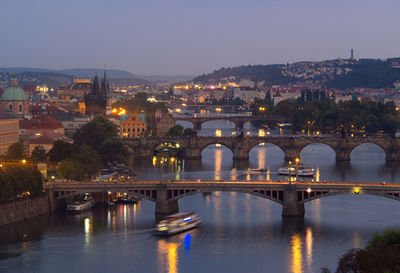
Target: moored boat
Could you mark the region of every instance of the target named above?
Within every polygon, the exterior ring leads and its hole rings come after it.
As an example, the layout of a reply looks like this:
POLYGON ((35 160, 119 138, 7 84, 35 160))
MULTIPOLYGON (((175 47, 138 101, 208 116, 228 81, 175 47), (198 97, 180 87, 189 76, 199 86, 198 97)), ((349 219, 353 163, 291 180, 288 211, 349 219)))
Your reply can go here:
POLYGON ((305 177, 310 177, 314 176, 314 169, 312 168, 306 167, 306 166, 302 164, 297 164, 299 165, 287 165, 283 167, 279 168, 278 173, 280 175, 287 175, 305 177))
POLYGON ((201 218, 192 212, 183 212, 170 215, 156 225, 154 232, 157 235, 171 235, 191 229, 197 227, 201 222, 201 218))
POLYGON ((89 197, 85 197, 85 198, 81 200, 77 200, 72 203, 67 205, 67 211, 72 212, 79 212, 87 210, 94 206, 95 203, 93 199, 89 197))

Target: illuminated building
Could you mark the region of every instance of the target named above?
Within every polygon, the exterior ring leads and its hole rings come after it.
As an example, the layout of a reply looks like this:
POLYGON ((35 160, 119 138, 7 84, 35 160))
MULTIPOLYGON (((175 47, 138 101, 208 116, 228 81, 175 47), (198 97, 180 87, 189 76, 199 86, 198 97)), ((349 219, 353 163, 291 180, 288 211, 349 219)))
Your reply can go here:
POLYGON ((30 120, 25 119, 19 121, 19 130, 21 138, 25 139, 34 136, 39 136, 43 134, 59 134, 64 135, 64 127, 60 121, 46 114, 43 114, 38 117, 34 118, 30 120))
POLYGON ((153 124, 153 135, 156 136, 165 136, 171 127, 175 126, 176 124, 175 120, 172 116, 171 114, 165 113, 157 112, 155 116, 155 120, 153 124))
POLYGON ((11 112, 22 116, 28 114, 30 102, 28 100, 27 94, 22 88, 18 86, 18 81, 15 77, 11 81, 11 86, 5 89, 1 97, 0 102, 0 111, 6 111, 11 112))
POLYGON ((55 141, 60 140, 64 141, 64 142, 72 144, 73 140, 61 134, 43 134, 35 138, 29 140, 28 149, 28 156, 31 156, 32 152, 35 148, 37 146, 41 146, 48 152, 51 150, 55 141))
POLYGON ((92 85, 90 79, 74 79, 73 83, 69 86, 60 88, 57 90, 57 94, 58 98, 62 101, 66 101, 67 102, 73 97, 77 98, 83 101, 85 96, 85 95, 89 93, 92 87, 92 85))
POLYGON ((120 136, 123 138, 134 138, 142 136, 145 132, 147 128, 147 125, 146 118, 145 114, 129 114, 125 115, 121 115, 120 118, 120 136))
POLYGON ((14 143, 19 141, 19 118, 15 116, 5 112, 0 112, 0 155, 4 155, 7 151, 8 147, 14 143))

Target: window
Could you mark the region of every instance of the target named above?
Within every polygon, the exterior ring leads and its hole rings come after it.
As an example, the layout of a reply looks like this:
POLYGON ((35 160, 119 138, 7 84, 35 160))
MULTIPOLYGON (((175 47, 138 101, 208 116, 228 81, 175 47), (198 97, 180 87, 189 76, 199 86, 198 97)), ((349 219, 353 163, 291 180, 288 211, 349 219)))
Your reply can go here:
POLYGON ((21 104, 17 106, 19 107, 19 112, 22 112, 22 105, 21 104))

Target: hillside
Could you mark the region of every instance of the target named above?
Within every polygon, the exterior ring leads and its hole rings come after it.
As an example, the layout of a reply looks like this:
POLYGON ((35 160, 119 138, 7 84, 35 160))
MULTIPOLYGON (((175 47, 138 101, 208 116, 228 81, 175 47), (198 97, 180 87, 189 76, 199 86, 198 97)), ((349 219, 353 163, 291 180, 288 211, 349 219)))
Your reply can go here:
POLYGON ((209 74, 204 74, 193 79, 194 83, 211 84, 230 82, 240 83, 241 80, 250 80, 268 87, 274 85, 284 85, 305 82, 309 82, 326 87, 340 89, 344 89, 360 87, 369 88, 389 88, 393 87, 393 83, 400 80, 400 68, 396 68, 400 62, 400 58, 392 58, 387 60, 373 59, 347 60, 342 59, 317 62, 300 62, 291 64, 259 65, 252 65, 229 68, 222 68, 209 74))

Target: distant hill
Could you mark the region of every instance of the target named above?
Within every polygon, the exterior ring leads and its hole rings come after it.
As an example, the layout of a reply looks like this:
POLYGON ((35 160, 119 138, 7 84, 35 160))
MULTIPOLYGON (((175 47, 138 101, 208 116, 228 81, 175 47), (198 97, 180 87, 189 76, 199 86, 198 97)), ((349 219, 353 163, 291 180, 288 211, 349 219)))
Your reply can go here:
POLYGON ((301 82, 312 82, 325 87, 341 89, 345 89, 361 87, 368 88, 389 88, 393 87, 393 83, 400 80, 400 58, 391 58, 386 60, 374 59, 369 59, 351 60, 345 59, 329 60, 318 62, 301 62, 290 64, 256 65, 241 66, 230 68, 222 68, 213 72, 208 74, 204 74, 193 79, 191 82, 207 84, 212 84, 228 82, 234 82, 238 83, 242 80, 250 80, 257 83, 261 83, 265 86, 294 84, 301 82))
MULTIPOLYGON (((95 75, 102 76, 104 72, 104 69, 87 68, 65 69, 55 70, 51 69, 31 68, 26 68, 23 67, 19 68, 0 68, 0 72, 12 72, 16 73, 27 72, 43 72, 56 73, 85 78, 89 77, 91 78, 95 76, 95 75)), ((107 74, 109 78, 138 78, 133 74, 124 70, 112 69, 108 69, 107 74)))
POLYGON ((221 79, 238 82, 242 79, 248 79, 252 81, 257 82, 265 81, 267 86, 279 84, 288 84, 291 80, 286 77, 282 76, 282 70, 285 65, 277 64, 272 65, 255 65, 241 66, 230 68, 226 68, 224 67, 209 74, 204 74, 193 79, 192 81, 196 83, 211 84, 215 84, 221 79))
POLYGON ((138 75, 137 77, 141 79, 146 80, 152 82, 163 81, 171 83, 180 82, 184 82, 191 81, 191 80, 196 77, 192 75, 179 75, 171 76, 153 75, 148 76, 144 75, 138 75))
MULTIPOLYGON (((78 68, 74 69, 67 69, 57 70, 57 72, 77 77, 88 78, 92 78, 96 75, 102 77, 104 71, 103 69, 81 68, 78 68)), ((124 70, 112 69, 107 69, 107 75, 110 79, 127 78, 138 78, 133 74, 129 72, 124 70)))

